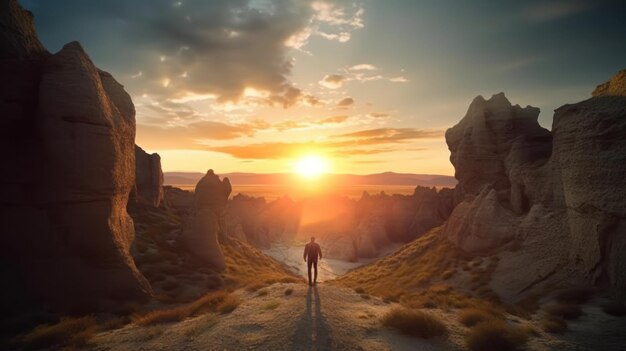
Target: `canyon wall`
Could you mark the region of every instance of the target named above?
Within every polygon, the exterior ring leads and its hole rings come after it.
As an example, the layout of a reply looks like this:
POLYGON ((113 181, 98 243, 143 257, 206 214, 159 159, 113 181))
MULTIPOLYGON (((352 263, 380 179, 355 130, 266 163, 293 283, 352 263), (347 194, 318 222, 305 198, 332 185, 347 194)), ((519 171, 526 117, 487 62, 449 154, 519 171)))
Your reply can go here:
POLYGON ((501 296, 516 296, 551 284, 571 285, 592 283, 609 289, 614 295, 624 298, 626 290, 626 258, 620 254, 626 247, 626 172, 626 75, 623 70, 610 81, 599 86, 588 100, 563 106, 555 111, 552 133, 537 124, 538 108, 512 106, 502 93, 486 100, 479 96, 471 104, 465 117, 446 132, 446 139, 459 183, 457 190, 460 200, 444 227, 444 235, 466 252, 479 255, 499 254, 501 259, 492 285, 501 296))
POLYGON ((130 97, 111 75, 96 68, 78 42, 68 43, 58 53, 49 54, 36 37, 32 15, 13 0, 7 0, 0 5, 0 71, 3 78, 0 84, 0 140, 3 165, 0 200, 0 253, 4 273, 9 272, 18 278, 14 285, 23 286, 28 295, 44 301, 52 307, 65 310, 94 310, 100 301, 138 299, 147 298, 151 292, 149 284, 136 268, 129 251, 134 235, 133 222, 126 210, 129 194, 135 183, 135 109, 130 97))

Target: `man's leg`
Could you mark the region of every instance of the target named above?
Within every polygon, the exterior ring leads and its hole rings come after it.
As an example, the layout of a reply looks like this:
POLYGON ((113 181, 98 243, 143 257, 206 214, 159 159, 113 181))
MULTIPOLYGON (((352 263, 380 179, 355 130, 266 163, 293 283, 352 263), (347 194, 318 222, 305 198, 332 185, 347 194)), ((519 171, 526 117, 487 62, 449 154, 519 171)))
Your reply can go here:
POLYGON ((313 261, 311 260, 307 260, 308 276, 308 282, 310 286, 312 283, 311 274, 311 270, 313 261))
POLYGON ((318 260, 314 260, 313 262, 314 268, 314 279, 313 284, 316 284, 318 272, 317 267, 318 260))

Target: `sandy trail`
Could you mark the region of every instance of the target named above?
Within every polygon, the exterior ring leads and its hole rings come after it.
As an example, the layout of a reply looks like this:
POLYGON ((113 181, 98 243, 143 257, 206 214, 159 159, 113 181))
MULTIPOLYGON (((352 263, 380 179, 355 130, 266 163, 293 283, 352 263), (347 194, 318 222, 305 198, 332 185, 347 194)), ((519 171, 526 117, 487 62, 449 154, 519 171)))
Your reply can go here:
POLYGON ((324 350, 450 350, 459 349, 454 340, 423 340, 407 337, 381 327, 379 320, 381 316, 394 306, 375 298, 365 299, 348 289, 322 284, 312 288, 302 284, 276 284, 266 288, 267 295, 259 297, 257 292, 237 291, 244 302, 229 315, 203 315, 180 322, 149 327, 130 325, 120 329, 99 334, 92 341, 96 350, 267 350, 319 351, 324 350), (285 289, 293 289, 292 295, 285 295, 285 289))
MULTIPOLYGON (((273 244, 271 248, 263 250, 264 253, 285 264, 293 272, 306 278, 307 276, 307 266, 303 259, 303 250, 305 243, 300 244, 278 243, 273 244)), ((344 274, 353 269, 365 265, 380 258, 360 259, 355 262, 350 262, 336 259, 324 258, 318 262, 318 282, 322 282, 334 279, 344 274)), ((381 257, 394 251, 402 245, 396 244, 386 248, 381 255, 381 257)))

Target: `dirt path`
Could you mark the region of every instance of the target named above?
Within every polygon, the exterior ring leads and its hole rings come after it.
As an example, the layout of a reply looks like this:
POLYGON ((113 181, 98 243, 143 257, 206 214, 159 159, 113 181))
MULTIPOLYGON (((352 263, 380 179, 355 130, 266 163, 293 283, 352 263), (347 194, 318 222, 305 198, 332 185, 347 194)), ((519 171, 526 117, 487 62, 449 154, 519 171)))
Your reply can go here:
POLYGON ((392 307, 375 298, 365 299, 351 290, 322 284, 314 288, 301 284, 276 284, 264 289, 268 295, 258 297, 258 292, 237 291, 244 302, 228 316, 204 315, 176 323, 147 327, 130 325, 120 329, 99 334, 92 341, 96 350, 226 350, 302 350, 310 351, 333 350, 451 350, 458 349, 458 340, 422 340, 403 336, 381 327, 378 319, 392 307), (294 290, 290 295, 284 295, 287 289, 294 290))
MULTIPOLYGON (((307 269, 306 264, 303 260, 303 248, 305 243, 292 244, 288 243, 274 243, 271 248, 263 250, 264 253, 283 263, 293 272, 306 278, 307 274, 307 269)), ((360 259, 354 262, 350 262, 338 259, 324 258, 318 263, 318 282, 329 281, 347 273, 348 271, 372 262, 378 258, 360 259)), ((398 244, 390 245, 381 252, 381 257, 397 249, 401 246, 398 244)))

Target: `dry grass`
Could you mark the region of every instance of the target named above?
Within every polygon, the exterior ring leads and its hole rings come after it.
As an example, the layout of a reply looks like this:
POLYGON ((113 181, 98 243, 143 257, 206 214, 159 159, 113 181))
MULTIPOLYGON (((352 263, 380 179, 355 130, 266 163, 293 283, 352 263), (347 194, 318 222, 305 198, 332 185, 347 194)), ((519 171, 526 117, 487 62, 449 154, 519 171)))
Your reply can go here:
POLYGON ((82 347, 86 345, 90 339, 94 336, 98 329, 96 321, 92 315, 78 318, 62 318, 58 323, 50 325, 48 324, 39 326, 27 333, 18 337, 17 341, 24 349, 31 350, 54 347, 59 348, 66 347, 70 348, 75 347, 82 347))
POLYGON ((503 321, 487 321, 477 325, 468 332, 465 339, 467 348, 472 351, 487 351, 502 350, 513 351, 523 349, 527 339, 527 335, 522 331, 508 325, 503 321))
POLYGON ((284 291, 284 295, 287 296, 292 295, 293 291, 293 289, 289 288, 284 291))
POLYGON ((416 310, 411 310, 403 308, 396 308, 387 313, 382 319, 382 324, 385 326, 396 329, 402 333, 409 335, 426 339, 436 337, 444 336, 448 333, 446 325, 436 317, 430 314, 416 310))
POLYGON ((218 312, 222 314, 226 314, 230 313, 236 309, 241 302, 240 298, 235 295, 231 294, 227 296, 226 296, 222 302, 217 305, 216 310, 218 312))
POLYGON ((491 322, 495 320, 502 320, 503 317, 501 313, 491 309, 479 308, 467 308, 460 311, 457 317, 459 322, 467 327, 474 327, 480 323, 487 322, 491 322))
POLYGON ((221 290, 208 294, 189 304, 169 309, 155 310, 144 314, 132 316, 132 320, 135 324, 142 325, 152 325, 180 321, 192 316, 207 312, 216 312, 225 313, 222 311, 229 311, 227 313, 233 310, 237 307, 239 299, 235 296, 231 296, 229 292, 221 290))
POLYGON ((616 301, 612 301, 606 303, 602 305, 602 309, 606 314, 618 317, 621 317, 626 316, 626 305, 622 303, 620 303, 616 301))
POLYGON ((266 296, 268 295, 268 291, 265 289, 260 289, 259 291, 258 289, 257 296, 262 297, 262 296, 266 296))
POLYGON ((363 293, 364 294, 360 294, 360 297, 366 300, 369 300, 370 298, 371 297, 367 294, 363 293))
POLYGON ((353 290, 358 294, 362 294, 366 292, 365 291, 362 287, 358 287, 353 290))
MULTIPOLYGON (((370 295, 382 297, 384 302, 398 302, 409 308, 437 307, 445 310, 479 306, 496 306, 500 304, 499 297, 487 286, 497 265, 498 259, 475 258, 471 263, 467 259, 466 255, 443 237, 439 226, 423 236, 404 246, 392 255, 383 258, 373 263, 356 269, 328 283, 338 284, 360 291, 366 292, 370 295), (452 289, 447 281, 454 275, 454 279, 466 279, 469 274, 475 281, 470 284, 478 289, 472 294, 452 289), (458 268, 464 265, 472 272, 468 274, 458 268)), ((455 286, 459 283, 455 280, 455 286)))
POLYGON ((227 284, 233 288, 245 287, 249 291, 255 291, 272 284, 277 283, 294 283, 301 282, 302 278, 293 274, 283 267, 279 262, 264 254, 247 243, 244 243, 232 238, 224 238, 222 248, 223 249, 226 263, 226 269, 222 276, 227 284))

